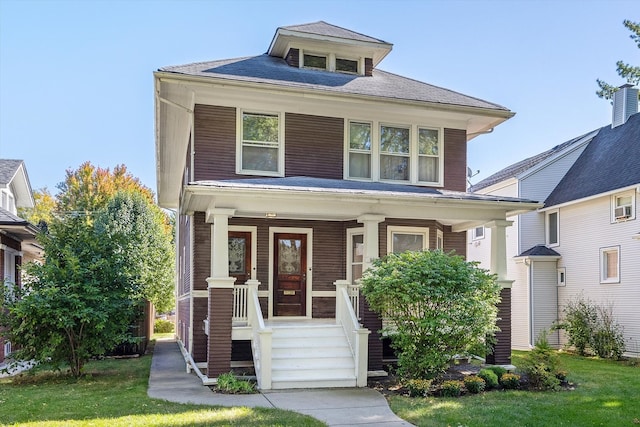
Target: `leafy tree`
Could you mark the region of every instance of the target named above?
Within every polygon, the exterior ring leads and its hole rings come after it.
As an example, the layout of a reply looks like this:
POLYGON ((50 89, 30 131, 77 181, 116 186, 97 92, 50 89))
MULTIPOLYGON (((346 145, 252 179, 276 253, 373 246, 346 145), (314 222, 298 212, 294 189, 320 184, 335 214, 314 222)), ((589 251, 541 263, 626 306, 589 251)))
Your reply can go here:
POLYGON ((52 220, 54 212, 56 208, 56 201, 46 187, 42 189, 33 191, 34 203, 34 208, 19 208, 18 212, 19 216, 34 224, 48 223, 52 220))
POLYGON ((392 344, 398 352, 400 374, 413 378, 432 378, 444 371, 452 357, 484 342, 486 337, 496 331, 497 304, 499 300, 500 287, 488 272, 477 267, 477 263, 465 261, 462 257, 437 251, 407 252, 390 254, 376 261, 363 277, 363 292, 371 308, 389 321, 391 325, 388 331, 392 336, 392 344))
MULTIPOLYGON (((626 80, 626 82, 635 85, 640 85, 640 66, 635 66, 620 60, 616 62, 617 68, 617 72, 620 77, 626 80)), ((600 89, 596 93, 598 97, 606 99, 612 99, 614 94, 618 89, 618 87, 609 84, 601 79, 597 79, 597 83, 600 89)), ((636 44, 640 49, 640 22, 634 22, 630 20, 624 20, 623 25, 633 33, 629 36, 636 44)))

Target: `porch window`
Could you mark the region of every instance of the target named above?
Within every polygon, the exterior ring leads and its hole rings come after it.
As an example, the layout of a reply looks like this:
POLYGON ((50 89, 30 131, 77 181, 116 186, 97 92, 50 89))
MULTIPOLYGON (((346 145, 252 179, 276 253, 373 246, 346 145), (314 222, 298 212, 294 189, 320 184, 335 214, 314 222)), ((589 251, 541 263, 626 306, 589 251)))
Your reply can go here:
POLYGON ((406 251, 420 251, 428 249, 428 228, 414 227, 389 226, 388 229, 388 243, 387 247, 388 253, 400 253, 406 251))
POLYGON ((619 246, 613 246, 600 249, 600 261, 601 279, 601 283, 620 283, 620 273, 619 269, 620 263, 620 253, 619 246))
POLYGON ((371 179, 371 123, 351 122, 349 124, 349 178, 360 178, 371 179))
POLYGON ((436 250, 444 250, 443 247, 443 231, 438 229, 437 231, 436 242, 436 250))
POLYGON ((364 234, 353 234, 351 240, 351 253, 350 259, 351 273, 350 282, 353 284, 362 277, 363 270, 364 252, 364 234))
POLYGON ((559 246, 559 213, 556 209, 556 211, 548 212, 546 216, 546 228, 547 246, 559 246))
POLYGON ((281 124, 281 120, 279 114, 274 114, 247 112, 242 112, 240 131, 241 135, 241 141, 239 153, 239 173, 256 174, 278 176, 282 176, 283 154, 281 124))
POLYGON ((621 194, 617 194, 612 196, 612 217, 611 222, 620 222, 635 219, 635 191, 631 191, 621 194))
POLYGON ((384 126, 380 126, 380 178, 384 180, 405 181, 409 181, 410 175, 410 129, 404 127, 384 126))

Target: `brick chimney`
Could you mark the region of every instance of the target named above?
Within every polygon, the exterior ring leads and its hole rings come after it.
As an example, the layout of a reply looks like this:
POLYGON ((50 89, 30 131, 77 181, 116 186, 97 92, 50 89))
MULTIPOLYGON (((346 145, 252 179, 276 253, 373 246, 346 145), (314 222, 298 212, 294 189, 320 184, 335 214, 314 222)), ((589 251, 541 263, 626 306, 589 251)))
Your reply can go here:
POLYGON ((638 88, 634 88, 632 84, 626 84, 619 87, 619 89, 614 93, 613 98, 612 128, 625 124, 630 116, 638 112, 638 102, 639 92, 638 88))

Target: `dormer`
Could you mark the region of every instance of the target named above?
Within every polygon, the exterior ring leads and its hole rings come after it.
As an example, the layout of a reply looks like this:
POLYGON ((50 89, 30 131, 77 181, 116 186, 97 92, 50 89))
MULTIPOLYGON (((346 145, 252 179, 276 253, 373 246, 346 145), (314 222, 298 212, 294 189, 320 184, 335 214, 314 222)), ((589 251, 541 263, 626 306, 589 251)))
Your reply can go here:
POLYGON ((31 188, 24 164, 23 160, 0 159, 0 208, 1 208, 15 215, 17 214, 17 208, 34 208, 34 201, 31 188))
POLYGON ((268 50, 268 55, 283 58, 291 67, 296 67, 367 76, 371 76, 374 69, 392 49, 392 44, 378 39, 329 24, 323 21, 311 23, 278 28, 268 50))

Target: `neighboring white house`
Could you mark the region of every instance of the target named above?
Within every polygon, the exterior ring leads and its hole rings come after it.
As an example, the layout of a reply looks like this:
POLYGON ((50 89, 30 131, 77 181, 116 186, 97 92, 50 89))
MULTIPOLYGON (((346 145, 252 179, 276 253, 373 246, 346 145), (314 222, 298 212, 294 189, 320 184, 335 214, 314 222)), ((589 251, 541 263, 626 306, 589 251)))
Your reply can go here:
MULTIPOLYGON (((640 300, 640 221, 638 210, 638 200, 640 192, 640 115, 638 111, 638 89, 626 84, 617 92, 614 100, 612 124, 582 135, 508 167, 473 186, 472 190, 477 193, 525 198, 545 202, 542 209, 510 218, 515 223, 507 231, 507 277, 514 280, 512 288, 512 348, 529 349, 541 331, 546 330, 560 317, 566 302, 581 294, 599 304, 612 304, 615 317, 623 327, 628 353, 640 353, 640 318, 638 307, 640 300)), ((489 267, 490 230, 479 227, 468 232, 468 259, 480 261, 483 266, 489 267)), ((564 344, 563 337, 555 332, 548 336, 552 345, 564 344)))

